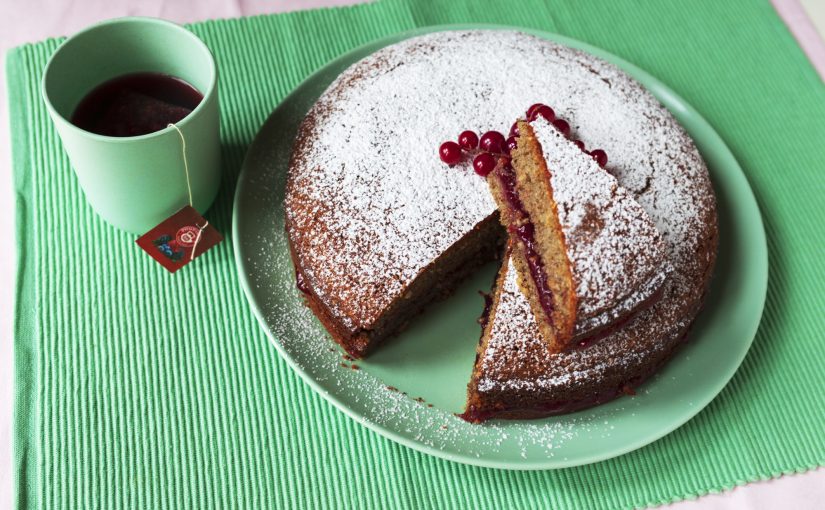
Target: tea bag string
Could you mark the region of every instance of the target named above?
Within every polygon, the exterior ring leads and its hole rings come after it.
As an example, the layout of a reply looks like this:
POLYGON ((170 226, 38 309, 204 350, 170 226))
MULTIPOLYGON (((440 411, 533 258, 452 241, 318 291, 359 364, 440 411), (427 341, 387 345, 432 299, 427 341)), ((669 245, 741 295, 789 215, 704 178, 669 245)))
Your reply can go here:
POLYGON ((189 205, 194 208, 193 203, 191 186, 189 170, 186 152, 186 141, 184 136, 182 132, 175 123, 169 123, 166 127, 171 127, 176 130, 181 140, 182 156, 184 167, 189 201, 189 205))
MULTIPOLYGON (((194 207, 193 202, 190 178, 188 163, 186 152, 186 141, 182 132, 175 123, 170 123, 166 126, 176 129, 181 141, 182 155, 184 166, 189 202, 190 207, 194 207)), ((199 229, 193 244, 190 256, 190 261, 194 259, 199 241, 200 241, 204 230, 209 224, 208 219, 203 226, 195 224, 199 229)))

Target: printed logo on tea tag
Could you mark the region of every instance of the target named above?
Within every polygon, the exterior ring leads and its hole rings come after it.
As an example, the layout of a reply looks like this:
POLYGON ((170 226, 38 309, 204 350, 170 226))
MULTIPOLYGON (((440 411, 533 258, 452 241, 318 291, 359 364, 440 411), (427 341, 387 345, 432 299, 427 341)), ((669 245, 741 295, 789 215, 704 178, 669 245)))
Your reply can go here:
POLYGON ((169 272, 173 273, 223 240, 221 234, 191 206, 186 206, 139 238, 136 243, 154 259, 166 268, 169 272))

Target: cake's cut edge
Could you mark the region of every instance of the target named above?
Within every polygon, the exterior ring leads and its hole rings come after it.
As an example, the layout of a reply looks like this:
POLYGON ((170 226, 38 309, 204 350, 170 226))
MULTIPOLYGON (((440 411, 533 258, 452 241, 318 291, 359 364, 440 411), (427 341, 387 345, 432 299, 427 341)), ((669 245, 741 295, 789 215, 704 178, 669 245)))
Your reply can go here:
MULTIPOLYGON (((577 316, 578 301, 572 264, 568 255, 568 242, 559 219, 558 204, 554 197, 550 170, 543 156, 542 148, 534 134, 532 126, 524 120, 518 120, 520 135, 517 139, 517 146, 512 153, 512 164, 516 172, 519 195, 533 223, 540 256, 550 279, 554 302, 556 307, 553 311, 553 332, 556 336, 555 344, 550 345, 550 352, 558 352, 570 347, 573 339, 577 316)), ((521 283, 528 273, 524 272, 526 260, 516 258, 515 261, 521 283)), ((528 295, 534 312, 541 311, 541 306, 534 297, 528 295)), ((548 333, 546 325, 540 326, 544 336, 548 333)))
POLYGON ((512 241, 511 256, 517 272, 519 284, 529 302, 550 352, 560 352, 570 347, 576 322, 577 295, 576 286, 554 197, 549 172, 543 157, 541 148, 532 133, 532 128, 527 122, 519 121, 520 135, 517 140, 517 146, 512 153, 512 164, 503 161, 487 178, 491 192, 499 207, 501 221, 512 241))
MULTIPOLYGON (((632 370, 606 370, 602 379, 585 381, 565 386, 545 385, 545 369, 552 366, 563 367, 566 362, 564 356, 579 352, 584 354, 591 346, 576 346, 565 353, 555 354, 547 352, 546 344, 538 338, 538 331, 526 300, 516 280, 508 242, 508 247, 492 293, 489 307, 485 309, 483 333, 478 348, 468 392, 466 409, 459 417, 471 423, 480 423, 494 419, 516 420, 540 418, 574 412, 600 405, 625 395, 631 395, 663 366, 686 340, 693 320, 685 321, 667 333, 672 340, 632 370), (501 321, 511 321, 515 318, 524 318, 533 326, 525 328, 514 328, 522 336, 513 336, 513 329, 501 321)), ((701 300, 694 304, 690 312, 695 315, 702 304, 701 300)), ((623 322, 611 334, 620 332, 629 325, 623 322)))
POLYGON ((378 344, 404 330, 412 319, 432 303, 449 297, 461 282, 474 273, 482 265, 499 257, 501 252, 502 236, 497 213, 485 219, 426 267, 406 288, 405 292, 392 301, 380 319, 367 327, 350 327, 332 312, 316 294, 312 282, 303 271, 297 255, 290 244, 290 250, 295 270, 297 288, 303 293, 305 303, 314 313, 333 339, 353 358, 363 358, 378 344))
POLYGON ((490 293, 485 295, 485 306, 479 321, 481 325, 481 334, 475 357, 472 374, 467 389, 467 400, 464 412, 458 416, 466 421, 476 423, 484 421, 488 404, 479 391, 478 384, 482 374, 482 367, 481 362, 483 354, 487 351, 489 343, 492 326, 495 320, 495 313, 499 306, 500 294, 507 272, 513 244, 508 240, 505 247, 501 265, 495 279, 490 293))

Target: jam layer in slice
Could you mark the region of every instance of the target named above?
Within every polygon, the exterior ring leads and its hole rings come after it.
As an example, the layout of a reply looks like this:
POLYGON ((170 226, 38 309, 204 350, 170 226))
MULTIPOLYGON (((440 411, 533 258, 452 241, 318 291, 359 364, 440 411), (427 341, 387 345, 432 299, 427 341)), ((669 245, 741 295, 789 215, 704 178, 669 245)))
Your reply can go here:
MULTIPOLYGON (((567 348, 572 341, 576 319, 576 297, 575 284, 549 177, 537 143, 529 136, 519 136, 517 147, 511 152, 512 166, 508 161, 500 165, 487 177, 491 191, 499 206, 500 218, 510 237, 514 262, 519 276, 519 282, 530 302, 543 336, 551 352, 559 352, 567 348), (512 165, 519 165, 521 170, 517 172, 512 165), (535 166, 529 171, 525 171, 527 166, 535 166)), ((520 123, 520 131, 523 135, 531 130, 528 123, 520 123)))

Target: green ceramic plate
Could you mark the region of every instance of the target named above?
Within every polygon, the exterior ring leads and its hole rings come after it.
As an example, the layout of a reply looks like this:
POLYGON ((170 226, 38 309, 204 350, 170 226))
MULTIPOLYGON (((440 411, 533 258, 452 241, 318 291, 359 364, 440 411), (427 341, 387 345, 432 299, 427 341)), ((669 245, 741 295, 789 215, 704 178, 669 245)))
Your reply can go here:
POLYGON ((535 35, 590 52, 621 67, 652 91, 690 132, 708 164, 718 198, 721 244, 715 279, 706 307, 693 329, 691 341, 634 397, 626 397, 580 413, 532 421, 496 421, 483 425, 469 425, 452 415, 462 410, 479 334, 476 320, 483 305, 476 291, 487 290, 497 267, 490 265, 461 287, 452 298, 430 309, 404 334, 388 343, 353 369, 313 315, 302 304, 295 282, 284 231, 283 196, 288 160, 294 135, 306 112, 334 78, 350 64, 384 46, 427 32, 450 29, 513 27, 469 25, 422 29, 393 36, 363 46, 333 61, 308 78, 274 110, 249 149, 238 184, 234 207, 234 245, 238 272, 252 310, 280 353, 309 385, 350 416, 379 433, 412 448, 455 461, 483 466, 518 469, 544 469, 586 464, 623 454, 661 438, 697 414, 718 394, 738 368, 750 346, 760 320, 767 287, 767 248, 761 217, 747 181, 732 154, 710 125, 688 104, 652 76, 613 55, 583 43, 554 34, 523 30, 535 35))

